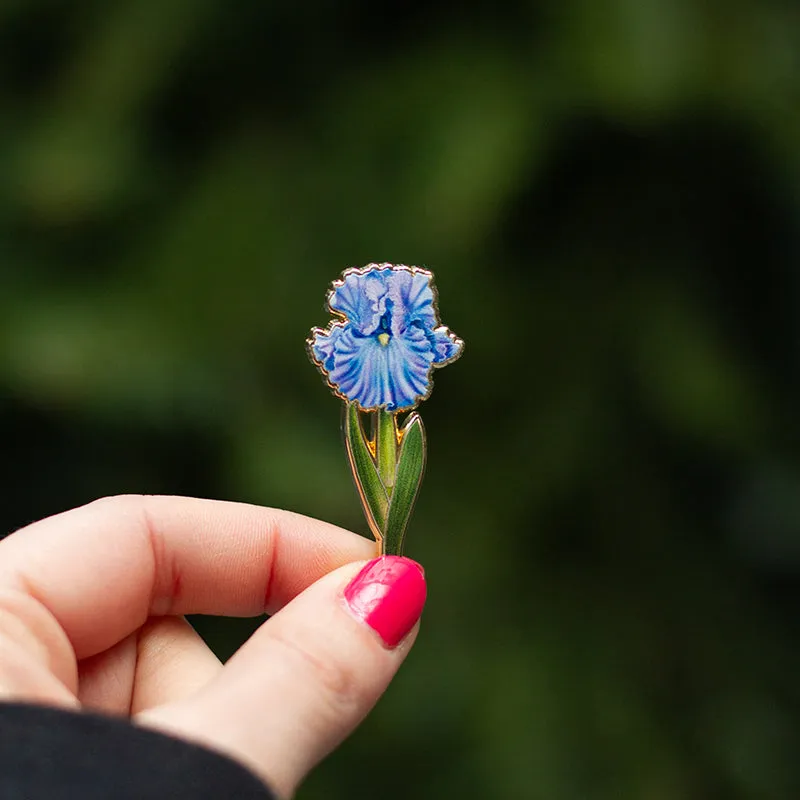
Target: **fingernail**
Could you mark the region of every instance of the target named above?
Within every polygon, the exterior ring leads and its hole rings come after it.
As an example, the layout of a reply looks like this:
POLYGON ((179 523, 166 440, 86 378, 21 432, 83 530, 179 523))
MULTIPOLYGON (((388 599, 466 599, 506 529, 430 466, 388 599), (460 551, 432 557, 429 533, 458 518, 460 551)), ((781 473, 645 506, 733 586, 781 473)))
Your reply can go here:
POLYGON ((426 584, 422 567, 411 559, 394 556, 383 556, 367 563, 346 588, 344 595, 347 605, 354 615, 375 630, 388 647, 394 647, 409 633, 421 615, 426 600, 426 584))

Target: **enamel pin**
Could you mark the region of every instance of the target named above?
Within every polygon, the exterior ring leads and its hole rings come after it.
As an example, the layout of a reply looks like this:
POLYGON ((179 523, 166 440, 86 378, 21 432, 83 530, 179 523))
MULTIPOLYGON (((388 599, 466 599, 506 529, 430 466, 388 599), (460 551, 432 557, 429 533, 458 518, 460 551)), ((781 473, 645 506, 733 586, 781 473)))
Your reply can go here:
POLYGON ((465 343, 438 321, 437 296, 432 273, 419 267, 381 263, 346 270, 327 293, 327 309, 336 318, 325 328, 313 328, 307 342, 307 352, 336 396, 344 401, 343 429, 349 462, 371 532, 378 542, 381 555, 402 555, 405 532, 423 475, 426 457, 425 431, 419 413, 410 413, 400 425, 398 415, 411 411, 431 394, 433 370, 459 358, 465 343))

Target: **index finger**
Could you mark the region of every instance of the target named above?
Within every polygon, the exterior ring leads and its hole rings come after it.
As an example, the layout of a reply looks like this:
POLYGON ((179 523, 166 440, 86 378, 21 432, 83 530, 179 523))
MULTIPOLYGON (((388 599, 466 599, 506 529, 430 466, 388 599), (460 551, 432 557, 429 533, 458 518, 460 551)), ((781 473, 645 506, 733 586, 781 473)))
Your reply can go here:
POLYGON ((21 590, 45 606, 63 628, 79 659, 101 652, 139 628, 152 615, 199 613, 244 616, 273 612, 327 572, 345 563, 374 556, 375 545, 364 538, 334 526, 295 513, 245 504, 178 497, 133 495, 107 498, 27 526, 0 542, 0 587, 21 590))

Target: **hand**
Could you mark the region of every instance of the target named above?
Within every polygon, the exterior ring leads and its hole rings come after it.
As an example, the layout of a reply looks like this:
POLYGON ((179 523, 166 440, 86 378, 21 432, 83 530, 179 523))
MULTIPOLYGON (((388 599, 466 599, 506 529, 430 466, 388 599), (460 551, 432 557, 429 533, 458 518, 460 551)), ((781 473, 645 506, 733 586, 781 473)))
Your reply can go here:
POLYGON ((363 561, 374 556, 374 545, 362 537, 293 513, 245 505, 184 498, 131 496, 105 499, 34 524, 0 541, 0 698, 129 715, 136 723, 201 743, 241 761, 264 779, 281 797, 289 797, 310 768, 347 736, 380 697, 413 643, 425 596, 424 578, 414 561, 387 557, 365 568, 363 561), (192 613, 250 616, 264 612, 273 614, 224 667, 181 615, 192 613))

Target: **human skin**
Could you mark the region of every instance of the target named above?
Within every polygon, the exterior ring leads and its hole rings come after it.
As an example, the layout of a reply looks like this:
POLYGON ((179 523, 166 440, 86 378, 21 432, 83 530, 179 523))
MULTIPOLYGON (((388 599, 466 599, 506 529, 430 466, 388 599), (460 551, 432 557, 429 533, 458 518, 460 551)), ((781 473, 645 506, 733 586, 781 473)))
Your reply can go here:
POLYGON ((103 499, 25 527, 0 542, 0 699, 131 716, 132 722, 199 743, 235 758, 256 773, 281 797, 290 797, 309 770, 356 727, 385 690, 416 638, 425 592, 421 568, 406 558, 383 562, 387 570, 364 569, 374 554, 374 543, 340 528, 286 511, 234 503, 176 497, 122 496, 103 499), (182 616, 195 613, 251 617, 265 612, 272 615, 224 666, 182 616), (383 575, 377 595, 371 581, 378 572, 383 575))

